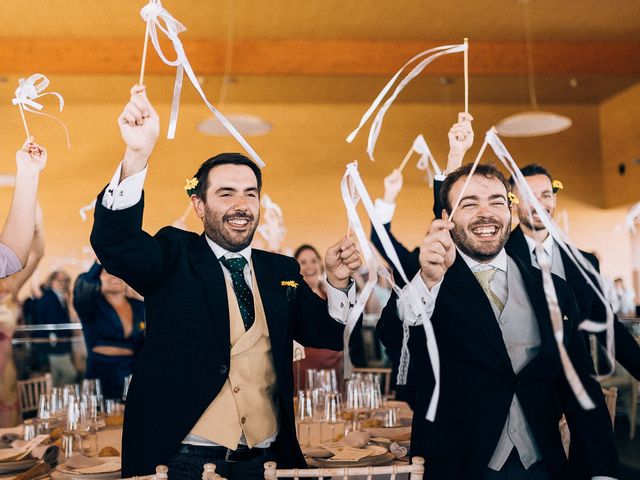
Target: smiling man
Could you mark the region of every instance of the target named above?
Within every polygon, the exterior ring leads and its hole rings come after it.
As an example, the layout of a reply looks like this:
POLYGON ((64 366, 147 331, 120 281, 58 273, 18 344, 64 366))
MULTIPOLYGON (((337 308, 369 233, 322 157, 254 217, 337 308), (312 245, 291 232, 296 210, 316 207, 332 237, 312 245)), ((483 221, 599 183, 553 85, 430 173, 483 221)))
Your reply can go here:
POLYGON ((400 349, 402 344, 402 321, 411 325, 409 345, 417 393, 411 441, 411 454, 427 457, 426 476, 433 480, 448 479, 573 479, 561 442, 558 425, 561 414, 565 414, 572 433, 571 442, 578 445, 589 476, 580 478, 615 478, 619 472, 611 424, 600 388, 593 378, 590 361, 576 328, 579 317, 571 291, 560 278, 553 278, 564 320, 564 343, 578 375, 597 408, 586 412, 579 406, 565 378, 551 326, 540 273, 507 254, 504 247, 509 237, 511 217, 508 195, 510 187, 503 175, 493 167, 479 164, 462 198, 453 223, 447 220, 447 213, 460 194, 472 165, 468 165, 451 172, 446 178, 440 191, 444 219, 434 220, 419 252, 420 270, 398 297, 394 295, 384 311, 376 329, 387 348, 400 349), (426 315, 432 321, 440 353, 440 396, 435 422, 424 420, 434 385, 423 326, 426 315), (417 301, 425 307, 420 313, 413 309, 417 301))
POLYGON ((136 85, 118 123, 126 146, 125 156, 108 187, 98 197, 91 242, 102 264, 144 296, 147 316, 145 345, 136 364, 127 399, 123 438, 122 477, 151 474, 158 464, 167 464, 172 480, 200 480, 204 463, 216 463, 218 474, 229 479, 262 479, 264 462, 272 458, 285 468, 306 466, 296 438, 293 410, 292 353, 293 339, 307 346, 341 350, 344 324, 355 295, 351 274, 362 264, 352 239, 343 239, 328 249, 325 260, 328 288, 326 302, 312 292, 300 274, 297 262, 291 258, 250 248, 259 221, 261 170, 245 156, 237 153, 222 153, 202 163, 190 185, 189 196, 205 230, 201 235, 167 226, 151 237, 141 229, 143 209, 142 189, 148 161, 159 133, 159 120, 142 87, 136 85))

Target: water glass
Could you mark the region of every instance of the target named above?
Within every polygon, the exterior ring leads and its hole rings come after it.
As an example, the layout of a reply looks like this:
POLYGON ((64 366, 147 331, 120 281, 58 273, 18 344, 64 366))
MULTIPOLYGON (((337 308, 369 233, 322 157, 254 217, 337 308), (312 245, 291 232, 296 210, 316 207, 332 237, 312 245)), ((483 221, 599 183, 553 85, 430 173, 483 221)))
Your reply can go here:
POLYGON ((324 404, 324 416, 323 421, 330 423, 334 423, 342 419, 341 402, 341 397, 340 393, 332 392, 326 393, 324 404))
POLYGON ((313 416, 313 407, 312 392, 309 390, 300 390, 298 393, 298 404, 297 419, 300 421, 310 421, 313 416))

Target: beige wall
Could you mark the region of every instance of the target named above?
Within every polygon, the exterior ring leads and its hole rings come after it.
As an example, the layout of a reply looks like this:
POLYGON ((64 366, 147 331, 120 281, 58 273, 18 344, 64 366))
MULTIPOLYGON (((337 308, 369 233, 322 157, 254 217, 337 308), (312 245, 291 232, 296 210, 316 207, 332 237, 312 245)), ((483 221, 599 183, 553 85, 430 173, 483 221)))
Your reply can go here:
MULTIPOLYGON (((370 162, 364 153, 365 130, 352 146, 343 141, 368 106, 343 104, 327 105, 234 105, 227 108, 228 112, 248 112, 262 116, 274 125, 269 135, 249 139, 266 162, 264 189, 283 209, 288 230, 286 245, 293 248, 304 242, 313 243, 323 250, 346 231, 346 218, 338 186, 346 163, 359 158, 363 178, 373 197, 382 194, 382 178, 400 162, 416 134, 423 132, 438 162, 444 166, 447 148, 446 132, 457 116, 456 107, 449 105, 395 105, 387 115, 376 153, 377 162, 370 162)), ((47 232, 47 257, 44 263, 44 270, 71 257, 82 260, 82 247, 88 244, 91 220, 83 224, 78 213, 109 180, 124 150, 115 121, 126 95, 116 95, 113 104, 69 106, 60 115, 71 131, 72 150, 65 149, 62 130, 52 120, 29 115, 30 125, 38 140, 49 148, 49 163, 43 176, 40 197, 44 212, 47 232)), ((505 139, 505 143, 518 163, 541 162, 566 186, 560 197, 560 208, 568 209, 572 237, 581 248, 598 250, 602 254, 604 271, 608 276, 620 273, 628 277, 628 238, 614 232, 614 227, 623 220, 624 209, 605 210, 600 164, 599 111, 597 106, 565 106, 547 107, 574 119, 574 125, 570 130, 551 136, 534 139, 505 139)), ((195 131, 195 123, 207 116, 207 110, 201 104, 183 104, 181 108, 176 141, 160 139, 147 176, 147 206, 144 222, 146 230, 153 232, 180 217, 188 201, 182 187, 203 160, 220 151, 239 151, 239 146, 230 138, 205 137, 195 131)), ((420 242, 431 218, 432 194, 419 172, 410 165, 405 171, 405 187, 399 198, 394 230, 407 245, 413 246, 420 242)), ((16 108, 0 107, 0 172, 14 172, 14 152, 24 135, 16 108)), ((501 118, 526 108, 522 105, 471 105, 477 139, 467 159, 471 161, 482 141, 484 132, 501 118)), ((0 191, 0 208, 6 213, 10 200, 10 189, 3 187, 0 191)), ((168 105, 159 105, 164 133, 166 129, 168 105)), ((201 230, 193 215, 187 223, 193 230, 201 230)))
POLYGON ((640 200, 640 83, 636 85, 607 100, 600 105, 600 130, 601 138, 605 204, 607 208, 636 202, 640 200), (626 174, 622 176, 617 172, 619 163, 624 163, 626 167, 626 174))

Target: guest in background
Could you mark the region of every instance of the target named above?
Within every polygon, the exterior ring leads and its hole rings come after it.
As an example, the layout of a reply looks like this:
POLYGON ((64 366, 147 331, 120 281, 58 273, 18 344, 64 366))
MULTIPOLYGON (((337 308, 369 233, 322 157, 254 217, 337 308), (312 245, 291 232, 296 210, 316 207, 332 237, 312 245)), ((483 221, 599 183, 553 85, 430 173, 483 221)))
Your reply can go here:
POLYGON ((131 290, 123 280, 107 272, 97 261, 89 271, 79 276, 74 287, 74 305, 82 323, 88 355, 87 360, 86 378, 100 379, 104 397, 109 398, 119 398, 123 395, 124 379, 132 373, 135 358, 143 346, 145 328, 145 313, 143 301, 128 294, 131 290))
POLYGON ((4 227, 0 233, 0 277, 5 277, 19 271, 26 265, 35 231, 36 221, 37 195, 39 176, 46 164, 48 154, 44 148, 34 142, 31 136, 16 153, 16 160, 17 168, 14 193, 9 213, 4 227))
MULTIPOLYGON (((305 347, 305 358, 301 360, 294 365, 294 386, 298 389, 302 389, 306 388, 307 369, 335 369, 337 374, 338 385, 342 385, 342 366, 343 352, 309 347, 305 347)), ((322 258, 317 250, 312 245, 304 244, 297 248, 294 253, 294 257, 300 265, 300 273, 313 292, 323 299, 327 299, 322 258)))
POLYGON ((12 339, 21 311, 18 295, 19 290, 34 272, 44 254, 44 237, 41 212, 38 208, 36 225, 29 255, 25 268, 7 278, 0 280, 0 427, 16 426, 21 421, 19 406, 19 400, 17 386, 17 376, 12 347, 12 339))
MULTIPOLYGON (((68 330, 41 330, 34 333, 33 338, 50 339, 49 343, 39 344, 37 348, 41 361, 48 363, 53 385, 57 387, 76 382, 77 372, 73 364, 71 340, 74 332, 68 330)), ((49 324, 62 325, 71 323, 69 311, 70 284, 71 280, 69 274, 62 270, 55 270, 49 276, 41 297, 36 303, 35 314, 35 323, 40 326, 49 324)))
POLYGON ((623 278, 619 277, 614 280, 614 291, 618 300, 619 308, 614 312, 620 315, 635 315, 635 294, 633 290, 624 286, 623 278))

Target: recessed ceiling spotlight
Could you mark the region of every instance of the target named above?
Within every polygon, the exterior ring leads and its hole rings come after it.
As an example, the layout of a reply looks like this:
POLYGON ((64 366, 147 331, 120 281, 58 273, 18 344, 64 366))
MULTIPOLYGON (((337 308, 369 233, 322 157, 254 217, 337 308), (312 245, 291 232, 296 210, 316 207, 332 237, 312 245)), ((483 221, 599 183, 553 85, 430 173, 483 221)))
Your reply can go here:
POLYGON ((569 86, 573 88, 576 88, 579 84, 578 80, 574 77, 569 80, 569 86))
POLYGON ((438 82, 443 86, 447 86, 453 84, 454 82, 454 80, 450 77, 442 76, 438 78, 438 82))

